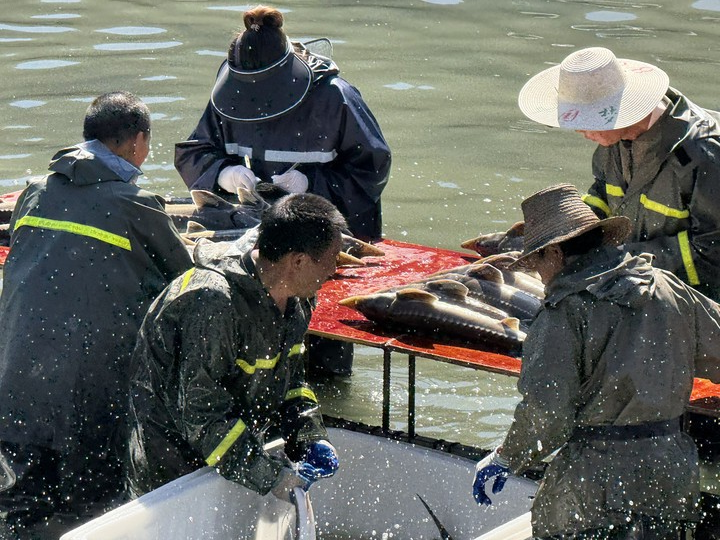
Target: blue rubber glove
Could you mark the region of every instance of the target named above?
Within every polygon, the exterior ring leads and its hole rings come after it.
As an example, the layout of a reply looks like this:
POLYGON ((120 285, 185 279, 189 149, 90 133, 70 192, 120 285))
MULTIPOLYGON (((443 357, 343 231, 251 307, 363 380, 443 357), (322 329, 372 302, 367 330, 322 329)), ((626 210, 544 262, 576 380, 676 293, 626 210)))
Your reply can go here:
POLYGON ((332 444, 324 440, 310 444, 306 452, 304 460, 297 464, 297 474, 306 481, 306 490, 317 480, 333 476, 338 469, 339 463, 337 453, 332 444))
POLYGON ((498 456, 497 451, 493 451, 476 465, 476 472, 473 487, 473 495, 477 503, 490 506, 492 502, 486 492, 485 485, 488 481, 495 479, 492 488, 492 493, 496 494, 501 492, 504 487, 510 472, 510 470, 506 463, 498 456))

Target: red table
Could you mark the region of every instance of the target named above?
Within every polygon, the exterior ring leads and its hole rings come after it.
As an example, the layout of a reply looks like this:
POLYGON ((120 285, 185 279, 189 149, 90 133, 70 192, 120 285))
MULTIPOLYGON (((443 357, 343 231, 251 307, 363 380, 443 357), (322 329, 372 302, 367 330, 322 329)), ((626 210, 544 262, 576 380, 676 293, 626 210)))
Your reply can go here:
MULTIPOLYGON (((390 352, 407 354, 409 363, 410 390, 408 415, 410 432, 414 431, 414 358, 418 356, 468 367, 514 376, 520 373, 520 359, 500 352, 494 352, 480 345, 462 347, 442 344, 421 336, 394 332, 380 327, 355 310, 339 305, 338 301, 349 296, 366 293, 420 279, 434 272, 472 262, 479 257, 470 254, 389 240, 384 240, 376 245, 385 251, 385 256, 364 258, 368 265, 362 267, 339 268, 337 277, 325 283, 318 294, 318 303, 310 324, 310 333, 329 338, 383 349, 384 356, 383 403, 383 428, 389 428, 390 352)), ((720 386, 704 379, 696 379, 688 409, 704 415, 720 417, 720 386)))

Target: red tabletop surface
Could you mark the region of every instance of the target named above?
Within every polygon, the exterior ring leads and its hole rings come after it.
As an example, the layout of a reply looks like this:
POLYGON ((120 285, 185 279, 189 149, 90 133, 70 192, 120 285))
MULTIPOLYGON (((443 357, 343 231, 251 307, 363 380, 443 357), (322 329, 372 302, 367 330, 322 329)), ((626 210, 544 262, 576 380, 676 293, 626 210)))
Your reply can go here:
MULTIPOLYGON (((5 202, 12 203, 16 202, 18 198, 22 191, 16 191, 4 195, 0 195, 0 202, 5 203, 5 202)), ((9 251, 9 247, 5 246, 0 246, 0 266, 4 265, 9 251)))
MULTIPOLYGON (((439 360, 469 367, 515 376, 520 372, 520 359, 505 352, 490 349, 482 344, 475 344, 459 346, 440 343, 430 338, 383 328, 367 319, 357 311, 338 304, 339 300, 354 295, 367 293, 421 279, 435 272, 469 263, 479 258, 470 254, 385 239, 375 245, 385 251, 385 256, 362 258, 367 266, 339 268, 335 278, 325 283, 318 294, 318 303, 310 324, 310 333, 335 339, 439 360)), ((696 379, 690 402, 690 408, 704 414, 720 416, 720 386, 704 379, 696 379)))

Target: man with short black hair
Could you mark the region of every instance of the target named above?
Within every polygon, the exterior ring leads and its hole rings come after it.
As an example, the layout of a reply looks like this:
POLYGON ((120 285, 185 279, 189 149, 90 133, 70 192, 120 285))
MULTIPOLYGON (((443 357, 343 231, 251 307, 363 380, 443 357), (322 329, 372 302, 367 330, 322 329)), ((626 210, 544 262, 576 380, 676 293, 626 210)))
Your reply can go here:
POLYGON ((134 495, 140 495, 203 466, 214 466, 221 475, 263 495, 271 491, 280 498, 287 498, 291 487, 302 485, 307 488, 314 480, 334 474, 338 465, 337 456, 327 437, 315 394, 305 381, 303 340, 309 324, 312 297, 335 271, 336 258, 342 246, 341 234, 347 223, 332 203, 317 195, 305 193, 284 196, 264 213, 255 242, 254 231, 234 243, 199 242, 194 252, 195 267, 173 281, 152 305, 142 325, 134 355, 132 390, 129 483, 134 495), (294 465, 263 450, 264 432, 270 426, 285 439, 284 452, 294 465))
POLYGON ((4 283, 0 305, 3 321, 0 330, 0 448, 14 474, 14 485, 0 494, 0 528, 6 527, 8 536, 58 538, 59 532, 112 506, 123 489, 122 460, 125 434, 121 429, 127 410, 129 380, 128 365, 139 327, 148 305, 168 282, 191 265, 188 251, 164 208, 163 199, 134 185, 150 149, 150 113, 144 102, 128 92, 112 92, 97 97, 87 109, 84 126, 85 142, 58 152, 49 166, 51 173, 45 178, 31 180, 19 199, 10 224, 12 232, 10 250, 4 270, 4 283))

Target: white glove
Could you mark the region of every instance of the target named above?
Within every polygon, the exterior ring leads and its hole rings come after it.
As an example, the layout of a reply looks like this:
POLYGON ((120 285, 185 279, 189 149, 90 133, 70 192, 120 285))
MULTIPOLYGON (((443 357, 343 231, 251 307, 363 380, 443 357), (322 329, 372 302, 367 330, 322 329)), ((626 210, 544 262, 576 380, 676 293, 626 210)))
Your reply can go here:
POLYGON ((303 193, 307 191, 308 187, 308 180, 306 175, 294 169, 283 174, 271 176, 272 183, 286 190, 291 193, 303 193))
POLYGON ((234 165, 222 169, 218 177, 217 183, 219 187, 228 192, 235 194, 238 188, 243 188, 249 190, 254 190, 258 180, 254 173, 247 167, 240 165, 234 165))

